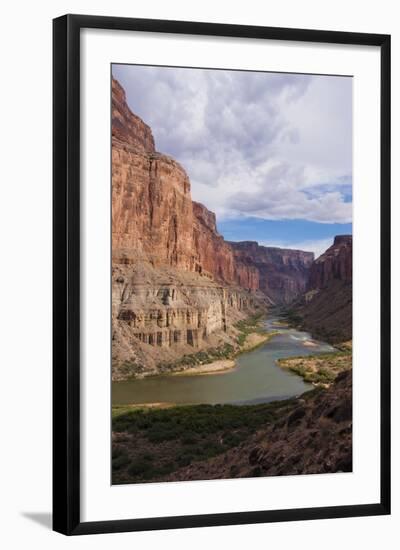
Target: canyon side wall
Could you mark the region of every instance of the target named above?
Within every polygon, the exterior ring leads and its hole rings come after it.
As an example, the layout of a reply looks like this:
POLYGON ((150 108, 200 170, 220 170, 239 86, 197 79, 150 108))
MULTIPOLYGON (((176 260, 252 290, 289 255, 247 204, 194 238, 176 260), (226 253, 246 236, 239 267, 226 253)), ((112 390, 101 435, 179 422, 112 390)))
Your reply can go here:
POLYGON ((132 114, 126 104, 125 93, 119 84, 113 79, 112 142, 112 239, 113 261, 117 263, 131 263, 141 260, 149 261, 154 266, 166 265, 187 271, 195 272, 226 284, 236 284, 246 289, 255 290, 259 288, 258 272, 255 267, 237 262, 230 246, 217 231, 215 214, 199 203, 192 201, 189 178, 180 164, 170 157, 156 152, 154 146, 154 141, 150 128, 138 117, 132 114))
POLYGON ((333 280, 339 280, 348 283, 352 282, 352 235, 340 235, 335 237, 333 245, 329 248, 319 257, 313 262, 311 266, 307 288, 309 290, 322 289, 328 287, 333 280))
POLYGON ((210 274, 213 278, 230 284, 235 284, 243 288, 254 291, 260 289, 259 273, 256 267, 241 261, 236 255, 232 247, 217 231, 215 214, 207 209, 204 205, 193 201, 194 224, 193 225, 193 249, 196 253, 196 257, 198 262, 196 268, 203 272, 210 274))
POLYGON ((302 326, 314 334, 335 344, 341 343, 352 339, 352 235, 340 235, 335 237, 333 245, 314 261, 310 269, 307 291, 299 304, 295 309, 296 314, 302 318, 302 326))
POLYGON ((229 242, 234 252, 236 259, 243 264, 253 268, 258 272, 259 284, 258 288, 270 298, 273 303, 278 304, 288 304, 305 292, 307 286, 309 271, 314 259, 314 254, 310 252, 270 247, 260 246, 257 242, 247 241, 242 242, 229 242))

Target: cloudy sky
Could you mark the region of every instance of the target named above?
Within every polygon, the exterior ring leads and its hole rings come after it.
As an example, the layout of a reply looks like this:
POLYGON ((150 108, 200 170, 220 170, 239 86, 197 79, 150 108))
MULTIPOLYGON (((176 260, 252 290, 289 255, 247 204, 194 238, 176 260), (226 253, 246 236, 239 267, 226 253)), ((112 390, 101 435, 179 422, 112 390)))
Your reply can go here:
POLYGON ((352 78, 343 77, 235 71, 113 65, 113 74, 125 89, 130 109, 152 127, 158 151, 171 155, 183 165, 190 177, 193 197, 216 213, 219 231, 229 240, 256 240, 261 244, 297 248, 314 251, 318 255, 330 245, 335 234, 351 233, 352 203, 352 78))

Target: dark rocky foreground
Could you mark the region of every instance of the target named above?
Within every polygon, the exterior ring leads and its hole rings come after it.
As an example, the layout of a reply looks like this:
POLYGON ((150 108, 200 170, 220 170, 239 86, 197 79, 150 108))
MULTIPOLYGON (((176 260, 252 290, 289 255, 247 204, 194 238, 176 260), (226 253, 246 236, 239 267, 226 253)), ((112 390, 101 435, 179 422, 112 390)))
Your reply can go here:
POLYGON ((352 371, 346 371, 338 376, 335 383, 327 390, 315 390, 312 394, 302 396, 280 420, 265 427, 239 446, 209 461, 195 463, 170 475, 169 480, 215 479, 228 478, 345 472, 352 472, 352 371))
POLYGON ((328 389, 318 388, 291 400, 259 405, 245 406, 217 406, 207 405, 176 407, 165 409, 116 410, 113 423, 113 483, 138 483, 156 481, 175 481, 323 473, 348 472, 352 470, 352 371, 348 370, 338 375, 334 383, 328 389))
POLYGON ((316 391, 313 395, 299 399, 295 405, 277 422, 271 424, 260 430, 256 434, 241 445, 207 462, 194 464, 171 475, 170 480, 209 479, 306 474, 317 474, 339 472, 350 472, 352 468, 352 410, 351 385, 352 370, 339 375, 334 385, 326 391, 316 391))

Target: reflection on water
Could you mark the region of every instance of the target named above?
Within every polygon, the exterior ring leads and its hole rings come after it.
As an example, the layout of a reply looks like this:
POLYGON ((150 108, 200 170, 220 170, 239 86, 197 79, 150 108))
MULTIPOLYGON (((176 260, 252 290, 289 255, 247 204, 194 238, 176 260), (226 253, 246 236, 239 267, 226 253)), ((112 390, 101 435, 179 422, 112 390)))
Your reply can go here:
POLYGON ((310 334, 280 325, 278 317, 265 321, 266 328, 272 331, 279 330, 281 334, 274 336, 271 340, 255 350, 240 355, 236 360, 237 365, 234 369, 219 374, 192 376, 162 376, 112 383, 112 398, 113 404, 151 403, 156 402, 185 404, 204 403, 214 404, 219 403, 250 403, 265 402, 299 395, 313 386, 304 382, 302 378, 277 366, 276 359, 299 355, 313 355, 334 350, 329 344, 312 340, 310 334), (313 345, 308 345, 311 339, 313 345))

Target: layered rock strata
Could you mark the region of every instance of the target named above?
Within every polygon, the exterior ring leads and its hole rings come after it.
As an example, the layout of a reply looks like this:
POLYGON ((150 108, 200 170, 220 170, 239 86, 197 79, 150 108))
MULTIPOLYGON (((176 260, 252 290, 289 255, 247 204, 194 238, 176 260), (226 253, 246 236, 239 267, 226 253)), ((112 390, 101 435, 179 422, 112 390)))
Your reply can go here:
POLYGON ((322 255, 315 260, 311 266, 308 283, 308 290, 319 289, 326 288, 334 279, 349 283, 352 282, 352 235, 340 235, 335 237, 333 245, 326 250, 322 255))
MULTIPOLYGON (((250 292, 234 286, 223 286, 196 273, 185 272, 169 267, 158 268, 144 262, 137 262, 135 266, 119 264, 113 267, 113 362, 117 365, 123 363, 131 365, 126 371, 134 375, 155 374, 162 364, 170 363, 185 354, 192 354, 202 349, 236 343, 236 331, 233 326, 239 320, 260 310, 262 299, 256 292, 250 292)), ((116 367, 114 374, 115 379, 124 378, 122 370, 116 367)))
POLYGON ((333 245, 327 249, 327 251, 314 261, 310 269, 307 291, 296 308, 296 312, 302 319, 302 326, 321 338, 336 344, 350 340, 352 336, 352 235, 341 235, 335 237, 333 245))
POLYGON ((193 201, 193 212, 194 216, 193 233, 193 249, 196 253, 198 261, 196 268, 200 273, 210 274, 215 279, 231 284, 236 284, 241 287, 250 290, 256 290, 260 288, 259 273, 256 267, 241 261, 236 255, 230 244, 217 231, 215 214, 199 203, 193 201))
POLYGON ((230 242, 236 258, 241 264, 253 268, 258 274, 258 288, 272 300, 276 304, 288 304, 305 291, 308 279, 309 271, 314 259, 314 254, 310 252, 270 247, 260 246, 257 242, 249 241, 242 242, 230 242))

